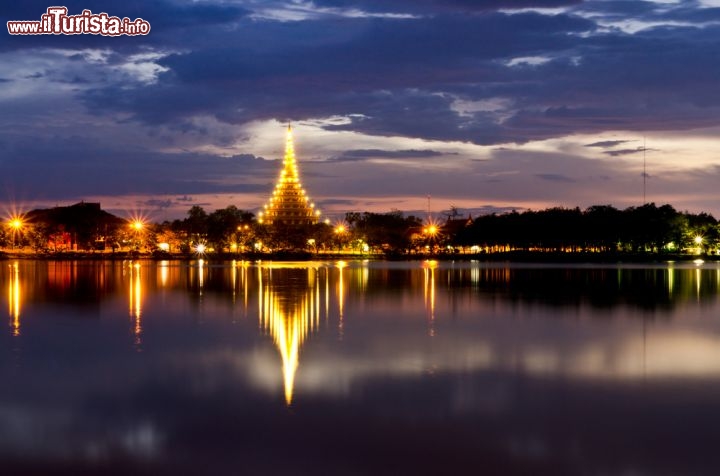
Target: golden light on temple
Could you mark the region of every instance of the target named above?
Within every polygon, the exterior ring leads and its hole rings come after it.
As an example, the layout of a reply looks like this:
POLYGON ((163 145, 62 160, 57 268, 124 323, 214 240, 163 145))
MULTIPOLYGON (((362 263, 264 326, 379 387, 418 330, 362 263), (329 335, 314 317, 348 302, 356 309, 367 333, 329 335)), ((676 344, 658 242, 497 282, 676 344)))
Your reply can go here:
POLYGON ((295 153, 293 134, 291 126, 288 126, 286 134, 285 154, 283 161, 283 168, 271 196, 266 204, 262 207, 262 211, 258 213, 258 222, 262 224, 303 225, 310 225, 318 223, 320 211, 315 209, 305 190, 301 185, 295 153))
POLYGON ((299 364, 300 349, 310 332, 316 330, 319 325, 319 295, 316 291, 317 285, 315 277, 316 270, 307 268, 308 278, 305 284, 301 290, 294 290, 291 300, 286 292, 286 287, 274 287, 272 281, 273 268, 259 270, 259 313, 261 327, 272 336, 281 357, 285 401, 288 406, 292 403, 296 374, 299 364))
POLYGON ((8 284, 9 315, 11 320, 12 336, 20 336, 20 330, 21 294, 21 285, 19 275, 19 266, 17 261, 9 266, 11 274, 8 284))

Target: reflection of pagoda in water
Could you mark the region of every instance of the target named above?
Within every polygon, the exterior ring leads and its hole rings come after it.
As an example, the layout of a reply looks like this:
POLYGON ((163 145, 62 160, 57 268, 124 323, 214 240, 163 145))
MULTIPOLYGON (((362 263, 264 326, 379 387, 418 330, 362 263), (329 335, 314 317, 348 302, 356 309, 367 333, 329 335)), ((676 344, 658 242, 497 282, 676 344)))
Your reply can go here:
POLYGON ((310 200, 300 182, 297 163, 294 149, 292 128, 288 126, 286 137, 285 154, 283 162, 283 168, 275 188, 268 203, 264 206, 264 210, 258 213, 258 222, 270 225, 312 225, 318 222, 320 212, 315 209, 315 205, 310 200))
POLYGON ((272 336, 281 356, 282 363, 285 400, 288 405, 292 402, 295 376, 299 363, 300 348, 310 332, 317 331, 320 320, 320 287, 317 281, 317 270, 313 268, 295 268, 289 267, 258 268, 259 300, 259 316, 261 328, 272 336))

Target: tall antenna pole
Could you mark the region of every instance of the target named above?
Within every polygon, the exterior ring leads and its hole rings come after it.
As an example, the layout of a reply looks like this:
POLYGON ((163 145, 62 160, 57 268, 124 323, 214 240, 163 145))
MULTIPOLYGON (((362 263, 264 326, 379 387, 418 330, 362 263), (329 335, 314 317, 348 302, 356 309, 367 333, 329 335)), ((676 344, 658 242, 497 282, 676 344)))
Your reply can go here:
POLYGON ((646 138, 647 137, 643 136, 643 205, 647 204, 646 197, 646 181, 647 177, 646 168, 646 138))
POLYGON ((431 217, 431 207, 430 205, 431 195, 427 195, 427 213, 428 221, 430 221, 431 217))

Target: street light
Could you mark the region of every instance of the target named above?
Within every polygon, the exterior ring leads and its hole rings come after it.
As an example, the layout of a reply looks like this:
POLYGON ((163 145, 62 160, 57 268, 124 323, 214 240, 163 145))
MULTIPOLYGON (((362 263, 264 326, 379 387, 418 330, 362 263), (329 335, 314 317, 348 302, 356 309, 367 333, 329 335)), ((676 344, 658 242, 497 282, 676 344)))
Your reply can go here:
POLYGON ((344 248, 345 240, 346 233, 348 232, 348 228, 344 222, 341 222, 336 224, 333 231, 337 238, 338 250, 339 252, 344 248))
POLYGON ((141 220, 135 219, 130 223, 130 227, 135 231, 135 246, 136 250, 140 250, 140 234, 145 227, 145 223, 141 220))
POLYGON ((697 246, 695 250, 695 254, 702 254, 702 247, 704 239, 702 235, 696 235, 694 238, 694 242, 697 246))
POLYGON ((12 247, 14 251, 16 242, 16 237, 17 233, 21 230, 24 224, 22 218, 18 216, 14 216, 9 220, 8 224, 12 230, 12 247))

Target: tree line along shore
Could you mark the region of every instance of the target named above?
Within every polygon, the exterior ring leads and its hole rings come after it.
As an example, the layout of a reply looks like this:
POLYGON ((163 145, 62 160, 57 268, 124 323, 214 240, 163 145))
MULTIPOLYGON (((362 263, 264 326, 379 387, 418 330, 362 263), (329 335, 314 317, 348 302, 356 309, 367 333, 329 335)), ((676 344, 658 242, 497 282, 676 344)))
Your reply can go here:
POLYGON ((624 260, 711 258, 720 254, 720 224, 711 214, 680 212, 668 204, 658 206, 653 203, 621 209, 608 205, 596 205, 586 209, 561 207, 477 216, 462 215, 456 209, 441 219, 408 215, 400 211, 383 213, 363 212, 347 213, 342 221, 301 226, 274 224, 270 226, 259 223, 253 213, 231 206, 208 213, 200 206, 191 207, 184 218, 156 223, 139 218, 122 218, 102 210, 100 204, 83 202, 70 206, 35 210, 10 218, 0 230, 0 247, 5 256, 85 256, 122 257, 145 256, 170 257, 215 256, 223 258, 278 256, 299 257, 320 255, 409 257, 428 256, 471 257, 482 256, 487 259, 566 260, 592 260, 599 255, 624 260))

